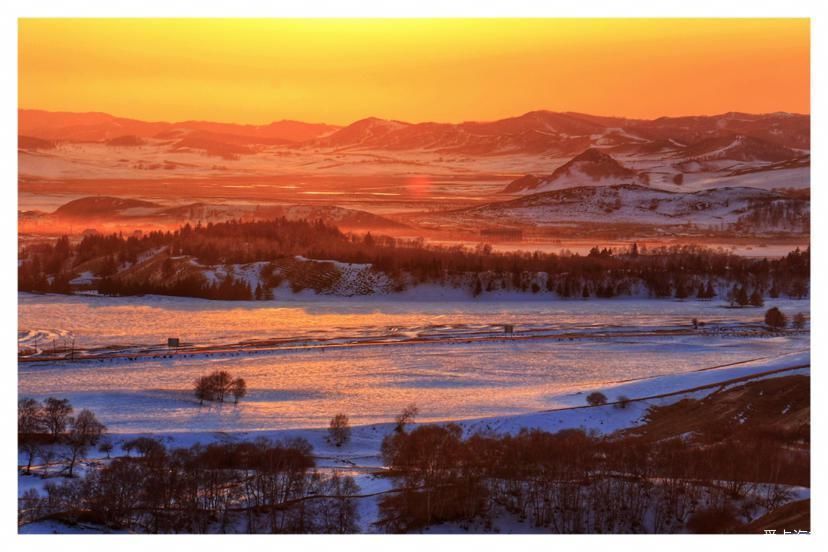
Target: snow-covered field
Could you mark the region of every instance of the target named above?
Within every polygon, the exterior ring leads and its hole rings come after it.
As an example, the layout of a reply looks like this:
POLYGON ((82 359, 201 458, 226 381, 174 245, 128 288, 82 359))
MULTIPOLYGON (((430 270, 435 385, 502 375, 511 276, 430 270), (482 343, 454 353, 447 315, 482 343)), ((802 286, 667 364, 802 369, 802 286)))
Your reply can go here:
MULTIPOLYGON (((138 435, 153 435, 171 449, 212 442, 302 437, 312 444, 318 471, 353 476, 359 488, 360 531, 375 532, 379 500, 395 483, 382 475, 381 442, 393 429, 392 418, 409 402, 419 405, 418 423, 457 421, 466 436, 479 432, 514 433, 528 427, 552 432, 578 427, 604 434, 642 424, 649 407, 706 395, 747 380, 810 373, 809 333, 800 332, 772 335, 756 333, 765 309, 728 309, 719 302, 630 299, 574 301, 528 301, 506 296, 482 302, 438 295, 438 290, 429 290, 429 301, 418 302, 378 297, 338 298, 292 295, 269 305, 155 297, 115 298, 20 295, 20 346, 75 337, 88 347, 113 346, 131 351, 128 356, 73 362, 20 362, 18 395, 68 397, 76 409, 91 408, 108 427, 116 456, 125 454, 122 444, 138 435), (248 380, 249 394, 240 404, 200 406, 190 393, 193 379, 213 369, 225 369, 248 380), (155 349, 140 352, 136 344, 155 345, 173 333, 188 341, 213 347, 160 359, 155 349), (347 412, 354 427, 350 442, 337 448, 327 440, 327 422, 337 412, 347 412), (267 348, 222 347, 256 337, 282 337, 285 344, 267 348), (590 391, 602 391, 611 403, 592 408, 584 400, 590 391), (508 339, 500 333, 502 323, 516 323, 517 336, 508 339), (689 328, 693 316, 707 323, 699 332, 689 328), (610 404, 623 396, 632 400, 624 409, 610 404)), ((35 476, 18 475, 18 497, 31 488, 42 494, 61 466, 34 465, 35 476)), ((20 533, 95 533, 109 530, 98 526, 71 526, 48 520, 21 526, 20 533)), ((496 531, 521 533, 534 530, 505 513, 496 517, 496 531)), ((77 470, 82 473, 106 462, 103 453, 92 449, 77 470)), ((808 312, 809 301, 775 300, 786 313, 808 312)), ((450 524, 432 528, 438 532, 468 531, 450 524)), ((810 489, 798 488, 795 496, 807 498, 810 489)))
MULTIPOLYGON (((740 363, 707 370, 678 372, 634 381, 607 383, 592 386, 590 390, 601 390, 612 401, 623 395, 633 400, 624 409, 611 404, 589 408, 583 404, 584 392, 570 392, 559 396, 561 407, 553 410, 461 420, 459 424, 466 436, 479 432, 515 433, 527 427, 553 432, 570 428, 581 428, 604 434, 642 424, 648 407, 672 403, 685 398, 699 399, 724 387, 738 385, 743 381, 788 375, 810 373, 810 354, 806 351, 740 363)), ((326 429, 277 429, 253 431, 212 431, 196 424, 183 431, 152 431, 153 436, 170 448, 187 447, 197 443, 224 442, 262 437, 274 439, 305 438, 312 444, 318 470, 322 472, 334 471, 354 477, 364 498, 358 500, 361 530, 367 532, 378 530, 372 524, 377 518, 377 495, 391 489, 394 481, 381 475, 380 446, 383 438, 393 431, 393 424, 385 422, 354 426, 351 440, 342 447, 334 447, 328 442, 326 429)), ((46 520, 22 527, 20 532, 33 533, 99 532, 107 530, 100 527, 68 526, 46 520)), ((55 479, 18 475, 18 497, 31 488, 43 493, 44 485, 55 479)), ((143 432, 116 433, 113 436, 114 456, 125 454, 120 445, 143 432)), ((524 526, 511 526, 515 521, 510 515, 498 521, 501 532, 523 532, 529 529, 524 526)), ((93 450, 79 468, 80 473, 87 470, 91 463, 105 461, 102 453, 93 450)), ((797 498, 806 498, 811 494, 808 488, 795 488, 797 498)), ((34 470, 40 474, 59 469, 35 465, 34 470)), ((449 526, 440 528, 440 532, 452 530, 449 526)), ((26 462, 21 454, 19 463, 26 462)))
MULTIPOLYGON (((587 300, 551 298, 547 295, 500 291, 472 299, 468 290, 424 285, 391 295, 373 295, 347 298, 316 294, 309 290, 293 295, 285 287, 275 290, 275 301, 219 301, 167 296, 115 297, 18 294, 18 324, 20 345, 33 346, 34 336, 39 335, 38 347, 47 350, 75 337, 77 348, 149 346, 165 344, 168 337, 180 337, 183 342, 195 345, 219 345, 264 339, 319 340, 399 339, 409 337, 427 337, 470 336, 502 332, 502 324, 515 324, 517 332, 598 330, 604 328, 686 326, 693 317, 714 325, 761 322, 765 309, 754 308, 732 309, 719 300, 709 301, 635 298, 591 299, 587 300)), ((780 298, 768 301, 789 314, 809 311, 809 301, 780 298)))
MULTIPOLYGON (((422 421, 429 421, 518 415, 583 403, 583 389, 612 386, 618 381, 686 373, 709 367, 809 350, 808 334, 756 337, 746 332, 760 321, 765 309, 727 309, 717 302, 627 299, 578 301, 462 301, 407 302, 367 298, 355 299, 295 298, 263 307, 261 303, 226 303, 174 298, 109 298, 20 295, 20 338, 22 346, 32 347, 35 335, 40 341, 73 337, 81 347, 131 347, 128 358, 19 363, 19 395, 68 397, 77 408, 92 408, 115 433, 218 431, 228 432, 323 427, 336 412, 346 412, 355 424, 387 423, 408 402, 420 405, 422 421), (192 380, 217 368, 245 378, 251 391, 240 405, 199 406, 191 394, 192 380), (159 345, 169 336, 178 336, 186 343, 215 346, 266 338, 280 339, 276 347, 214 349, 166 358, 136 352, 134 345, 159 345), (502 337, 503 323, 516 324, 515 338, 502 337), (703 331, 691 331, 689 321, 695 317, 707 323, 703 331)), ((789 314, 808 311, 808 301, 779 300, 773 303, 789 314)))

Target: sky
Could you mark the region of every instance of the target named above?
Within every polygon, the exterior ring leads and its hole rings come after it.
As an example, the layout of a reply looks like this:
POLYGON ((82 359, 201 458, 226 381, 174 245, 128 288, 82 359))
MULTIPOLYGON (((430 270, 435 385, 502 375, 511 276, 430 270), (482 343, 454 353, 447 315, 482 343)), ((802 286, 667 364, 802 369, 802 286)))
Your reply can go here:
POLYGON ((414 122, 492 120, 540 109, 643 118, 738 111, 760 113, 779 111, 810 113, 810 28, 808 19, 269 19, 23 19, 19 23, 19 107, 60 111, 95 111, 150 121, 204 120, 259 124, 284 119, 343 124, 370 116, 414 122))

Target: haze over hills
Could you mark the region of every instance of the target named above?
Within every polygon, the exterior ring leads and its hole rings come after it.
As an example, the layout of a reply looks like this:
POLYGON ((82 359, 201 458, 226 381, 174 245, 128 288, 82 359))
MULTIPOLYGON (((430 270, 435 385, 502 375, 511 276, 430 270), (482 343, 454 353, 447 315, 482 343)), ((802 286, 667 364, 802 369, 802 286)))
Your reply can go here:
POLYGON ((641 148, 646 144, 672 144, 680 147, 694 144, 708 139, 737 135, 748 135, 754 139, 784 147, 809 149, 810 116, 781 113, 758 115, 731 113, 714 116, 687 117, 644 120, 594 116, 576 113, 558 113, 547 111, 534 111, 523 115, 491 122, 437 123, 422 123, 414 124, 376 119, 363 119, 316 141, 314 145, 341 148, 424 149, 473 155, 485 155, 515 153, 553 153, 566 154, 580 151, 590 146, 622 147, 637 146, 641 148))
POLYGON ((26 137, 71 142, 107 141, 125 136, 166 139, 195 135, 238 144, 264 144, 293 143, 314 147, 408 150, 421 149, 479 155, 513 153, 578 152, 592 145, 610 147, 637 146, 640 151, 662 147, 683 147, 699 144, 702 151, 717 146, 707 140, 743 135, 753 148, 765 142, 784 148, 809 149, 810 119, 808 115, 777 113, 757 115, 737 113, 692 117, 664 117, 653 120, 628 119, 546 111, 536 111, 492 122, 437 123, 433 122, 411 123, 373 118, 362 119, 342 128, 330 125, 287 121, 274 122, 267 125, 246 125, 192 121, 174 123, 141 121, 116 117, 102 113, 70 113, 20 109, 19 114, 19 134, 26 137))
POLYGON ((255 125, 209 122, 210 121, 150 122, 118 117, 103 113, 50 112, 41 110, 18 109, 18 135, 43 139, 73 142, 105 142, 125 137, 170 139, 193 135, 211 137, 238 143, 260 144, 293 143, 306 141, 337 130, 336 126, 285 120, 272 122, 266 125, 255 125))
POLYGON ((175 123, 137 121, 99 113, 56 113, 20 109, 19 165, 20 189, 35 199, 49 193, 54 203, 20 206, 32 228, 41 229, 56 221, 70 220, 77 231, 83 219, 128 230, 129 225, 260 219, 276 216, 316 218, 345 227, 397 229, 409 236, 451 237, 459 229, 466 239, 486 228, 556 229, 570 236, 586 236, 597 229, 609 235, 614 224, 636 225, 617 235, 623 239, 644 235, 689 235, 791 236, 808 234, 809 217, 810 116, 785 113, 754 114, 736 113, 691 117, 666 117, 650 120, 539 111, 489 122, 422 123, 366 118, 343 127, 287 121, 256 126, 194 121, 175 123), (128 199, 151 204, 117 203, 128 199), (97 193, 114 198, 93 198, 97 193))
POLYGON ((194 203, 172 206, 144 200, 105 196, 92 196, 76 199, 62 205, 51 213, 24 213, 29 218, 38 217, 44 222, 72 222, 94 224, 102 222, 129 222, 136 224, 179 226, 186 223, 201 224, 224 222, 231 220, 250 221, 283 218, 290 220, 317 220, 349 230, 394 229, 404 228, 403 224, 371 213, 329 205, 249 205, 194 203))

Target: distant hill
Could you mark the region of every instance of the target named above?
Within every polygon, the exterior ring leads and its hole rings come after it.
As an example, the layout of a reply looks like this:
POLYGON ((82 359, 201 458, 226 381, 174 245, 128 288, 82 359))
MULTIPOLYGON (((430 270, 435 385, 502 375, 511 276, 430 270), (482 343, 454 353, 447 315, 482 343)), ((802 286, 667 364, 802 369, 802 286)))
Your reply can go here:
POLYGON ((239 205, 196 203, 172 207, 144 200, 102 196, 78 198, 61 206, 49 215, 58 219, 116 221, 132 220, 136 222, 149 221, 181 224, 188 223, 214 223, 232 220, 268 220, 282 218, 289 220, 320 220, 338 227, 350 229, 382 229, 403 228, 403 224, 384 217, 363 211, 330 205, 239 205))
POLYGON ((624 183, 644 184, 647 180, 646 176, 625 167, 611 156, 595 148, 589 148, 558 168, 550 175, 537 177, 532 175, 522 177, 512 182, 504 189, 504 193, 511 193, 545 191, 592 184, 614 185, 624 183))
POLYGON ((160 207, 157 203, 142 200, 102 196, 80 198, 69 202, 57 208, 51 215, 60 218, 90 218, 124 216, 135 216, 149 212, 160 207))
POLYGON ((312 148, 400 150, 425 150, 442 153, 464 155, 546 154, 562 156, 573 155, 591 147, 598 147, 613 152, 645 155, 672 152, 688 148, 687 156, 693 156, 695 146, 702 153, 710 148, 725 147, 735 137, 743 137, 744 145, 733 145, 733 155, 778 161, 791 150, 810 150, 810 116, 785 113, 756 114, 728 113, 713 116, 665 117, 652 120, 605 117, 569 112, 535 111, 494 121, 451 123, 428 122, 414 123, 369 117, 343 127, 294 121, 279 121, 264 125, 248 125, 202 121, 166 122, 149 122, 117 117, 102 113, 77 113, 19 110, 19 134, 45 140, 79 142, 104 142, 126 136, 181 140, 188 136, 239 146, 289 144, 312 148))
POLYGON ((653 120, 630 119, 615 117, 601 117, 577 113, 560 113, 548 111, 534 111, 519 116, 488 122, 439 123, 429 122, 415 124, 371 118, 358 121, 324 138, 310 141, 313 146, 347 149, 429 150, 439 152, 472 155, 527 153, 573 154, 593 146, 632 153, 653 154, 680 150, 685 146, 723 137, 746 136, 785 148, 810 149, 810 117, 806 115, 775 113, 758 115, 731 113, 713 116, 687 117, 665 117, 653 120))
POLYGON ((42 150, 48 150, 55 149, 57 145, 54 141, 30 136, 20 135, 18 137, 18 149, 21 150, 35 151, 42 150))
POLYGON ((424 227, 447 227, 468 229, 491 228, 522 228, 541 229, 545 227, 565 228, 571 235, 578 226, 588 232, 617 225, 634 225, 640 233, 645 227, 660 235, 669 231, 669 227, 681 227, 749 234, 760 234, 766 232, 808 234, 810 222, 809 199, 755 188, 741 187, 724 187, 689 193, 667 191, 634 184, 616 184, 604 186, 580 186, 532 194, 513 200, 499 201, 459 210, 420 214, 409 219, 424 227))
POLYGON ((19 134, 50 140, 74 142, 106 142, 126 136, 132 136, 143 139, 168 136, 175 131, 180 139, 191 133, 206 133, 218 141, 226 140, 232 142, 244 141, 249 144, 291 143, 303 142, 335 131, 339 127, 323 124, 315 124, 292 121, 278 121, 263 125, 253 125, 197 121, 171 122, 149 122, 113 116, 105 113, 79 113, 21 109, 18 112, 19 134))
POLYGON ((779 162, 795 158, 799 155, 791 149, 759 138, 740 134, 707 138, 684 149, 682 155, 686 157, 704 161, 711 160, 722 160, 779 162))

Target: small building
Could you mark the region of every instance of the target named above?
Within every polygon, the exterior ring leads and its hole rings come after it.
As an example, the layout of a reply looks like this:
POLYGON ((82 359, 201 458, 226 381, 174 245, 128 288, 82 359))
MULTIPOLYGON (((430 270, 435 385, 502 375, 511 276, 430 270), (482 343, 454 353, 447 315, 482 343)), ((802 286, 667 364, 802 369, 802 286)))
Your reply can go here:
POLYGON ((513 335, 514 331, 514 325, 512 324, 504 324, 504 331, 505 335, 509 335, 509 336, 513 335))
POLYGON ((180 339, 176 337, 177 338, 168 338, 167 344, 169 348, 179 347, 180 345, 180 339))

